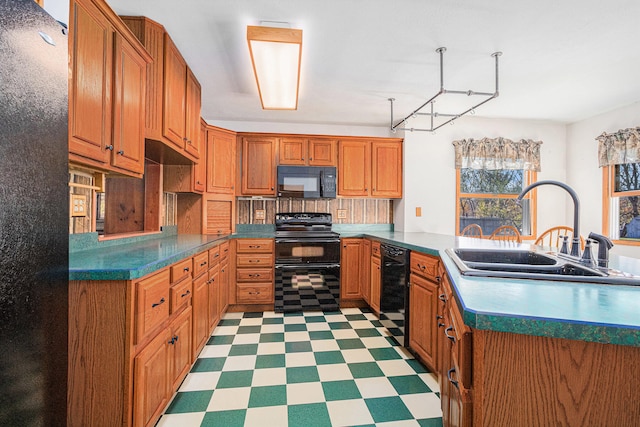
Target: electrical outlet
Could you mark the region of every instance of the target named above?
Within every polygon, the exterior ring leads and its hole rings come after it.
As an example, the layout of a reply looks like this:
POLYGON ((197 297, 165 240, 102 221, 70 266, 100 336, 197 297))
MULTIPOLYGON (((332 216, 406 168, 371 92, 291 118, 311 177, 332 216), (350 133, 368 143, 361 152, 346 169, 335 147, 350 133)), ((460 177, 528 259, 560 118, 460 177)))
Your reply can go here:
POLYGON ((337 215, 338 219, 346 219, 347 217, 347 210, 345 209, 338 209, 337 211, 337 215))
POLYGON ((416 217, 421 217, 422 215, 422 211, 421 207, 416 207, 416 217))
POLYGON ((255 216, 254 214, 255 219, 260 220, 264 220, 265 218, 265 210, 263 209, 257 209, 259 210, 255 210, 255 216))

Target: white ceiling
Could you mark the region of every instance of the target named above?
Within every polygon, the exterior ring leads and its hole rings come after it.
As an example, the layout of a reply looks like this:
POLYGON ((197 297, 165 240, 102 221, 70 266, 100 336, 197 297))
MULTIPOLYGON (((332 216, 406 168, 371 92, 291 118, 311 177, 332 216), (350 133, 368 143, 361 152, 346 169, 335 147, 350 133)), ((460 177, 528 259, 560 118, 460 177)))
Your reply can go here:
MULTIPOLYGON (((389 97, 395 98, 395 119, 403 118, 439 90, 439 57, 435 49, 444 45, 444 89, 494 92, 495 86, 493 52, 500 51, 500 96, 478 109, 476 115, 486 117, 521 118, 572 122, 640 101, 640 1, 630 0, 297 0, 106 0, 121 15, 144 15, 164 25, 202 85, 202 115, 210 124, 219 121, 251 121, 388 126, 390 117, 389 97), (246 43, 246 25, 259 25, 261 21, 285 21, 303 30, 303 51, 298 111, 265 111, 261 109, 246 43)), ((466 95, 452 102, 438 101, 442 113, 461 101, 456 110, 469 105, 466 95)))

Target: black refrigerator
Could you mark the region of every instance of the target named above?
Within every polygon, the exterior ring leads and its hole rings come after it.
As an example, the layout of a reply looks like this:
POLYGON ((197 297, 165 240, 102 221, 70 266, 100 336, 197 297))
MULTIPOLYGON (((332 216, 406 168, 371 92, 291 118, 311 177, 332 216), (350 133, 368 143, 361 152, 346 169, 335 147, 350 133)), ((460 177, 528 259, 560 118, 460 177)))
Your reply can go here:
POLYGON ((65 28, 46 13, 33 0, 0 0, 0 426, 66 426, 68 300, 68 150, 67 146, 68 86, 68 42, 65 28))

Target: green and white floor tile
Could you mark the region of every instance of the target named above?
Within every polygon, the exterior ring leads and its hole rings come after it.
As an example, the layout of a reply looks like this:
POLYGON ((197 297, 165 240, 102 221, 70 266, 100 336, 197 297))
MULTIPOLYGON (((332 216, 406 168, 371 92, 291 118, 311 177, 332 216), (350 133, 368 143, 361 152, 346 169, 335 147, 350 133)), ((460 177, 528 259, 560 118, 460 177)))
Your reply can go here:
POLYGON ((368 426, 414 426, 433 427, 442 425, 437 379, 391 338, 389 333, 370 311, 355 308, 333 313, 312 312, 298 313, 226 313, 159 422, 157 427, 184 427, 197 426, 218 427, 253 426, 259 427, 368 426))

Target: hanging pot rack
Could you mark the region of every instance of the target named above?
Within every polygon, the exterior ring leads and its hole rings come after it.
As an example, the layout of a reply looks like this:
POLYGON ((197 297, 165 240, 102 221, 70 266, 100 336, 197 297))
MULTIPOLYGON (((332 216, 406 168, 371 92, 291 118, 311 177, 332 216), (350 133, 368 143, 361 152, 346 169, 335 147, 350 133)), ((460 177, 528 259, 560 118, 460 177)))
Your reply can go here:
POLYGON ((390 125, 390 129, 394 134, 397 130, 412 131, 421 131, 434 132, 441 127, 449 123, 468 113, 474 113, 476 108, 499 96, 499 77, 498 72, 499 58, 503 52, 495 52, 490 55, 495 58, 495 90, 493 93, 485 92, 479 92, 471 90, 464 91, 458 90, 448 90, 444 88, 443 57, 446 47, 440 47, 435 51, 439 54, 440 62, 440 90, 431 98, 411 113, 401 120, 394 124, 394 104, 395 98, 389 98, 391 114, 390 125), (482 96, 487 98, 458 114, 454 114, 440 113, 434 110, 434 103, 438 97, 446 94, 473 96, 482 96), (400 127, 409 119, 417 116, 430 116, 430 128, 426 129, 420 128, 412 128, 400 127), (446 121, 434 127, 434 119, 438 117, 449 118, 446 121), (430 107, 429 112, 421 112, 426 106, 430 107))

